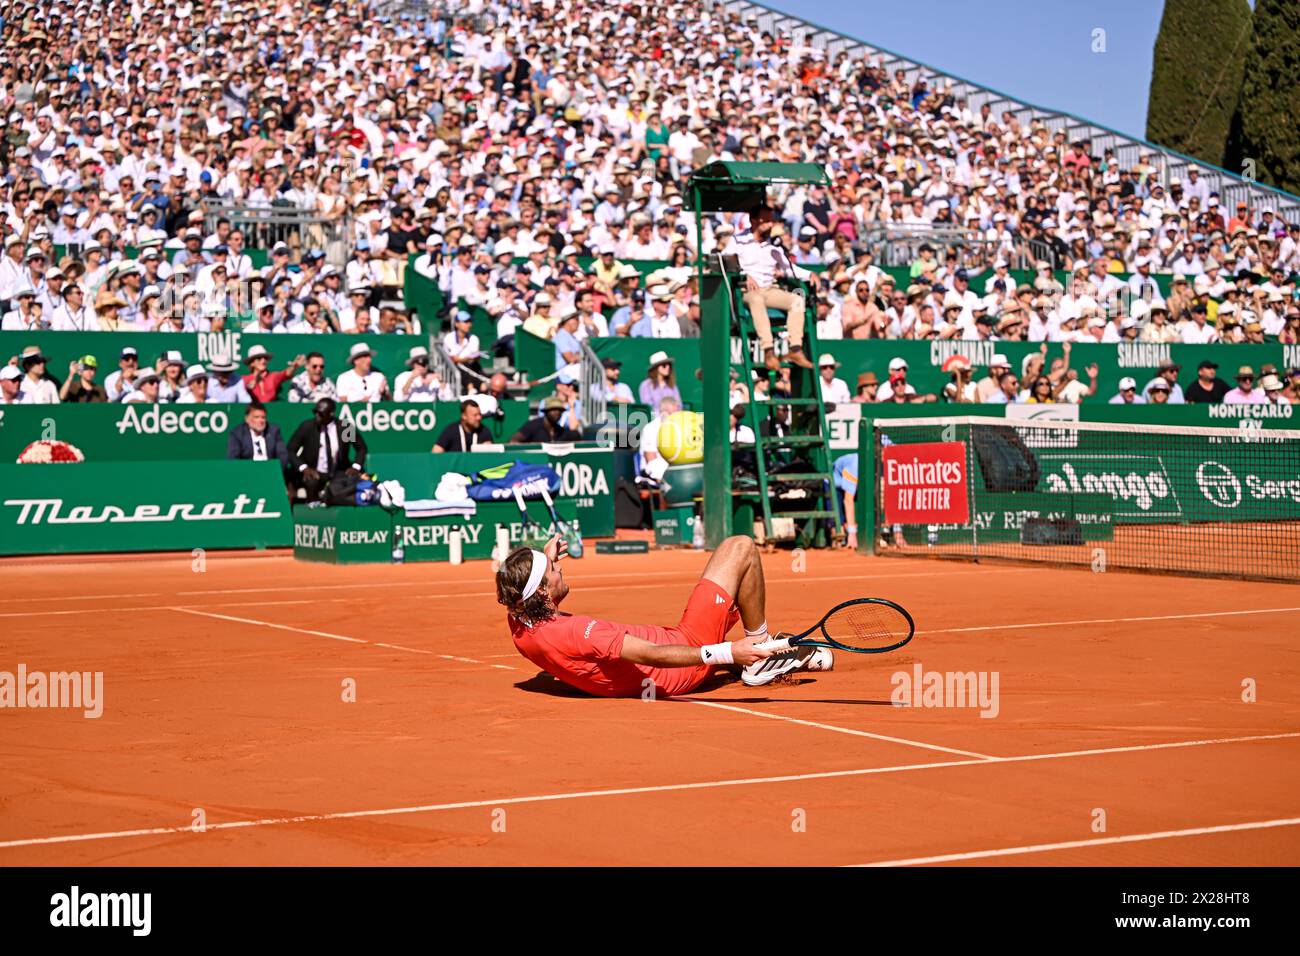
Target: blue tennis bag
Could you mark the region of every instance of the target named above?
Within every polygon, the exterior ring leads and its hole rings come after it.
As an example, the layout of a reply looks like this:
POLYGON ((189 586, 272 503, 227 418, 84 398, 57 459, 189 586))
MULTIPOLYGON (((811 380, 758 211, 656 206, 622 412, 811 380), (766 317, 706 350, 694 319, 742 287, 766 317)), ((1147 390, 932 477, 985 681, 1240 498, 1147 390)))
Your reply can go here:
POLYGON ((468 497, 476 501, 498 501, 514 499, 514 486, 520 485, 523 498, 540 498, 543 489, 554 495, 560 490, 561 482, 559 474, 548 465, 516 461, 480 471, 471 477, 471 484, 467 490, 468 497))

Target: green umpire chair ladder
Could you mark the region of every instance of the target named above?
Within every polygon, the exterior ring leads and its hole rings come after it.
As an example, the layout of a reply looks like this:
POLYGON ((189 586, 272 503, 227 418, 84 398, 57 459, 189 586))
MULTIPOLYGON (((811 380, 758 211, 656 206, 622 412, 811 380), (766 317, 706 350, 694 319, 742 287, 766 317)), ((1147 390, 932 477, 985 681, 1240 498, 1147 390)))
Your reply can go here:
MULTIPOLYGON (((713 548, 733 533, 737 506, 749 502, 761 516, 767 537, 773 538, 773 517, 793 519, 797 545, 823 545, 842 533, 834 496, 831 449, 819 379, 815 299, 808 287, 803 287, 806 310, 804 352, 815 367, 809 371, 782 359, 781 367, 791 369, 789 394, 776 391, 780 379, 764 365, 757 349, 753 321, 743 299, 745 279, 727 256, 698 257, 697 262, 701 312, 701 358, 704 412, 704 514, 706 547, 713 548), (730 370, 740 369, 750 396, 746 420, 755 433, 755 488, 736 488, 733 483, 729 417, 730 370), (805 496, 792 509, 774 509, 774 503, 794 487, 802 487, 805 496), (789 424, 785 435, 772 434, 776 407, 789 408, 789 424), (769 379, 769 400, 756 400, 754 369, 769 379), (790 471, 781 467, 795 460, 806 461, 808 467, 790 471)), ((716 162, 695 171, 689 179, 688 196, 696 220, 697 249, 702 248, 702 216, 709 213, 750 211, 767 201, 767 188, 775 184, 830 185, 824 169, 816 164, 716 162)), ((773 314, 774 337, 781 328, 773 314)))

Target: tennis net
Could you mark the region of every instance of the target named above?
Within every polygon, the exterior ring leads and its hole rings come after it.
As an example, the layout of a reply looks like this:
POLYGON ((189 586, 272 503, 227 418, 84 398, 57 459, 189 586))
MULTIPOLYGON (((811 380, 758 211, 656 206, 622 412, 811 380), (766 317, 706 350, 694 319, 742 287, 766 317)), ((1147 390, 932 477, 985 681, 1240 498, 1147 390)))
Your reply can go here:
POLYGON ((875 420, 859 466, 875 477, 875 552, 882 554, 970 559, 990 558, 1084 565, 1098 571, 1121 569, 1288 581, 1300 580, 1300 431, 1165 427, 1083 422, 950 417, 875 420))

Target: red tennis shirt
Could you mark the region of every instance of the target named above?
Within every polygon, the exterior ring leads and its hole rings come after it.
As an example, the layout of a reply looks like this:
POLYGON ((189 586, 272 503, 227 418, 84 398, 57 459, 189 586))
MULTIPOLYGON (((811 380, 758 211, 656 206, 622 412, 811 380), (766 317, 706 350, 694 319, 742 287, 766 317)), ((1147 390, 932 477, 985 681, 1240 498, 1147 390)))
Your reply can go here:
POLYGON ((698 687, 714 671, 711 665, 663 668, 634 663, 620 658, 626 633, 656 644, 682 644, 701 646, 725 641, 728 630, 740 619, 731 596, 713 581, 701 580, 693 591, 679 624, 674 627, 622 624, 588 616, 561 612, 553 619, 531 626, 508 615, 507 620, 516 647, 525 658, 565 683, 590 694, 603 697, 639 697, 647 688, 647 679, 654 685, 656 697, 686 693, 698 687))

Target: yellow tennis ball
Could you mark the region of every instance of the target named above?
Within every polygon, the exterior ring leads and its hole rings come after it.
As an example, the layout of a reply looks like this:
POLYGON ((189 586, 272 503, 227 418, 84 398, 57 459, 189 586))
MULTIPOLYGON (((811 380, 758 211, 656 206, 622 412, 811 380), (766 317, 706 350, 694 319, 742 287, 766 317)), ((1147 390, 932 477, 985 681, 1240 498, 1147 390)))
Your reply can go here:
POLYGON ((666 417, 660 427, 658 437, 658 451, 671 464, 689 464, 702 462, 704 450, 703 433, 703 415, 697 412, 679 411, 666 417))

